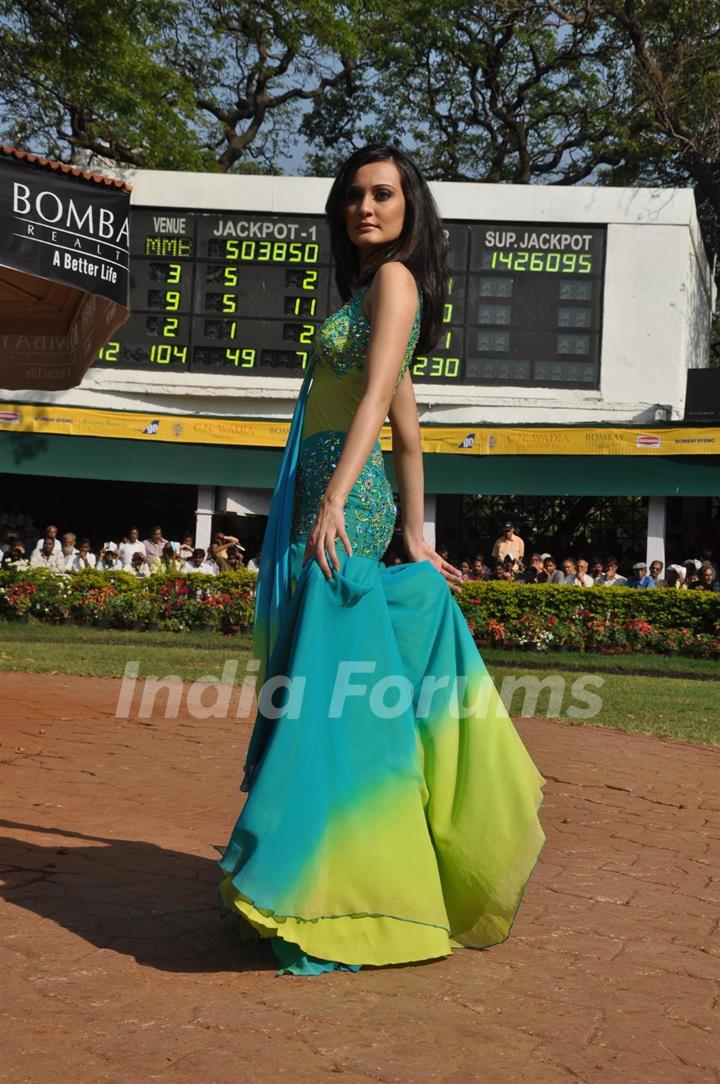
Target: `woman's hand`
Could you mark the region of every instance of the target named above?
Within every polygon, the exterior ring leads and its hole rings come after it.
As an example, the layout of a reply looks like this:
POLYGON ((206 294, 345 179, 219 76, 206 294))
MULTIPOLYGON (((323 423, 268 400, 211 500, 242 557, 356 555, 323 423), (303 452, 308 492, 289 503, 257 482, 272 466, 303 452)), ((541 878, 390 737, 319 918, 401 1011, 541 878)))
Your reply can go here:
POLYGON ((405 547, 411 561, 416 562, 427 560, 441 573, 448 582, 448 586, 455 593, 460 593, 464 580, 461 570, 457 568, 441 557, 425 540, 421 539, 413 542, 405 541, 405 547))
POLYGON ((335 570, 339 571, 340 565, 335 544, 337 538, 341 539, 349 557, 352 553, 352 548, 345 526, 343 506, 338 499, 324 498, 309 534, 303 557, 303 564, 310 556, 314 556, 327 580, 333 577, 326 557, 328 553, 335 570))

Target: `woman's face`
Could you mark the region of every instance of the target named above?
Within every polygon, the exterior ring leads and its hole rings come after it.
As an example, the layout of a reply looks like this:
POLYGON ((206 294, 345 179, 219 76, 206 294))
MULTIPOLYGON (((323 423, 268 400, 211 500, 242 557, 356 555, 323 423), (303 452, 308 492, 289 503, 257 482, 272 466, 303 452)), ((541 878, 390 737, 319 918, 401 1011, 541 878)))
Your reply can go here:
POLYGON ((358 169, 353 178, 348 193, 345 209, 345 223, 349 239, 359 249, 361 262, 376 248, 389 244, 401 235, 404 223, 406 204, 398 168, 390 159, 366 164, 358 169))

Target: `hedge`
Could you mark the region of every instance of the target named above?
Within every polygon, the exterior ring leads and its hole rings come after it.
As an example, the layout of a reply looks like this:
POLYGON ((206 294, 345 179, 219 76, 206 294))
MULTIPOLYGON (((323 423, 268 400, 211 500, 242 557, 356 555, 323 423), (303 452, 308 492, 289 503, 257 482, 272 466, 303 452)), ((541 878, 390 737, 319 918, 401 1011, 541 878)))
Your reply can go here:
MULTIPOLYGON (((456 598, 478 643, 542 650, 561 648, 580 650, 669 652, 720 658, 720 593, 663 589, 591 588, 482 581, 466 583, 456 598)), ((104 625, 120 628, 157 628, 179 631, 195 628, 215 629, 230 633, 252 627, 256 573, 245 570, 213 576, 201 573, 155 575, 142 580, 127 572, 97 572, 89 569, 73 575, 54 575, 45 569, 0 571, 0 618, 104 625)))
POLYGON ((467 582, 457 600, 478 642, 539 649, 572 648, 577 650, 632 651, 640 650, 667 653, 695 654, 711 658, 720 658, 720 593, 663 589, 632 589, 620 587, 573 587, 561 585, 527 585, 498 581, 467 582))
POLYGON ((177 631, 195 628, 202 628, 233 632, 250 628, 253 620, 256 573, 245 570, 212 576, 204 573, 174 574, 155 574, 143 580, 128 572, 84 570, 72 575, 56 575, 45 569, 19 570, 0 570, 0 617, 26 619, 30 617, 47 622, 72 622, 130 629, 153 627, 177 631))

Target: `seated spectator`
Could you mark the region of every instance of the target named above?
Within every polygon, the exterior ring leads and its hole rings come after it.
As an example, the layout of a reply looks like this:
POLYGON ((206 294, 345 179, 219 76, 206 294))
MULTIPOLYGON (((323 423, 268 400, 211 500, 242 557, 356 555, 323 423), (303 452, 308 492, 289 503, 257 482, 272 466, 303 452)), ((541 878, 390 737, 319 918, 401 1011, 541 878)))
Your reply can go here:
POLYGON ((144 557, 139 551, 132 555, 130 566, 125 570, 130 572, 138 578, 146 578, 150 577, 151 573, 150 569, 144 557))
POLYGON ((164 538, 161 526, 156 526, 151 529, 149 538, 143 541, 147 563, 152 566, 153 560, 162 556, 165 548, 168 544, 173 551, 172 545, 168 540, 164 538))
POLYGON ((577 566, 575 559, 568 557, 563 560, 562 564, 564 579, 563 581, 565 585, 576 586, 583 586, 582 580, 579 578, 577 566))
POLYGON ((58 526, 50 524, 46 527, 44 535, 37 539, 35 550, 38 551, 44 548, 45 540, 50 536, 53 540, 54 547, 52 552, 56 553, 61 553, 62 549, 61 542, 58 538, 58 526))
POLYGON ((34 549, 30 559, 30 568, 46 568, 54 574, 65 574, 65 564, 66 560, 62 554, 59 541, 56 536, 49 535, 43 540, 41 549, 34 549))
POLYGON ((474 556, 468 579, 475 581, 482 580, 488 578, 493 578, 491 568, 486 565, 484 555, 480 550, 474 556))
POLYGON ((115 571, 120 570, 121 566, 117 551, 117 545, 114 543, 106 543, 100 552, 99 557, 95 568, 100 571, 115 571))
POLYGON ((185 562, 176 555, 173 546, 171 542, 165 542, 161 555, 152 559, 149 564, 152 573, 167 574, 171 574, 184 573, 184 566, 185 562))
MULTIPOLYGON (((11 531, 19 532, 22 526, 24 515, 17 500, 14 500, 9 509, 3 512, 0 516, 0 525, 7 526, 11 531)), ((36 533, 33 537, 35 539, 36 533)))
POLYGON ((25 515, 23 518, 23 525, 18 531, 18 539, 23 542, 26 547, 30 547, 34 542, 37 537, 37 529, 32 515, 25 515))
POLYGON ((688 589, 694 588, 700 579, 700 570, 702 567, 702 562, 696 558, 692 559, 688 559, 683 563, 686 570, 685 584, 688 589))
POLYGON ((69 555, 66 559, 66 571, 74 573, 89 568, 95 568, 96 564, 96 556, 90 551, 90 540, 86 538, 80 540, 77 552, 69 555))
MULTIPOLYGON (((246 567, 250 570, 255 572, 259 572, 260 560, 260 553, 257 553, 254 557, 249 560, 246 567)), ((402 556, 399 561, 394 563, 402 563, 402 556)))
POLYGON ((503 566, 506 579, 516 581, 522 580, 524 572, 524 567, 522 563, 516 559, 510 554, 506 554, 503 560, 503 566))
POLYGON ((593 578, 593 583, 597 584, 599 579, 604 575, 604 568, 603 563, 598 557, 594 557, 591 559, 590 574, 593 578))
POLYGON ((195 548, 192 534, 186 531, 181 537, 181 539, 176 554, 182 561, 190 561, 192 557, 195 548))
POLYGON ((19 571, 24 571, 30 567, 30 560, 26 557, 24 548, 21 543, 14 543, 8 551, 3 555, 1 567, 5 570, 12 569, 19 571))
POLYGON ((220 555, 218 557, 218 564, 221 571, 236 571, 244 567, 244 561, 242 553, 239 546, 229 546, 224 557, 220 555))
POLYGON ((588 572, 588 561, 580 557, 577 562, 577 576, 583 586, 594 586, 594 580, 588 572))
POLYGON ((470 577, 471 571, 471 565, 469 561, 465 558, 460 561, 459 566, 458 566, 462 574, 463 580, 467 581, 470 577))
POLYGON ((228 549, 232 546, 236 546, 240 551, 244 553, 244 548, 236 537, 231 535, 227 535, 221 532, 216 533, 210 546, 208 557, 216 562, 219 569, 222 569, 220 558, 225 558, 228 549))
POLYGON ((563 584, 565 581, 564 573, 557 568, 557 564, 552 556, 548 555, 543 559, 543 571, 537 575, 537 583, 563 584))
MULTIPOLYGON (((535 571, 532 582, 536 582, 539 575, 544 572, 544 556, 539 553, 534 553, 531 557, 529 568, 525 570, 527 574, 531 569, 535 571)), ((541 582, 545 581, 537 581, 541 582)))
POLYGON ((656 587, 664 586, 663 569, 665 564, 661 561, 656 559, 650 562, 649 573, 653 580, 656 587))
POLYGON ((682 566, 670 565, 667 569, 665 578, 662 585, 666 588, 677 589, 687 589, 684 582, 685 570, 682 566))
POLYGON ((131 565, 133 556, 137 553, 141 554, 144 561, 146 557, 146 552, 144 544, 139 539, 139 531, 136 526, 132 526, 128 532, 127 538, 122 541, 118 547, 118 556, 123 569, 129 569, 131 565))
POLYGON ((66 566, 70 559, 75 556, 78 552, 76 545, 76 536, 74 532, 66 532, 62 534, 61 545, 62 554, 66 561, 66 566))
POLYGON ((204 549, 200 548, 195 548, 190 559, 184 563, 184 570, 186 573, 195 572, 204 573, 210 575, 217 575, 219 571, 217 563, 211 559, 206 559, 206 553, 204 549))
POLYGON ((537 582, 537 578, 539 574, 538 570, 531 562, 529 566, 517 577, 519 581, 528 584, 537 582))
POLYGON ((652 578, 648 573, 647 562, 643 561, 638 561, 633 566, 633 575, 627 580, 627 586, 631 588, 654 588, 655 584, 652 578))
POLYGON ((627 586, 627 578, 618 574, 618 563, 616 558, 611 556, 607 559, 605 567, 606 571, 595 581, 596 585, 609 587, 618 586, 627 586))
POLYGON ((716 592, 720 590, 720 588, 713 565, 708 562, 704 562, 701 567, 698 582, 693 585, 693 589, 716 592))

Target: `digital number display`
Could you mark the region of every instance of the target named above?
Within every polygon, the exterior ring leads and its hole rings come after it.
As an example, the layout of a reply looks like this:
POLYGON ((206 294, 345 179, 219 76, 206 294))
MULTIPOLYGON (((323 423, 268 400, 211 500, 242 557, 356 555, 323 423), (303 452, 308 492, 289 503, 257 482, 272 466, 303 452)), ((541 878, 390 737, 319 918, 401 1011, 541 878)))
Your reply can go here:
MULTIPOLYGON (((131 215, 131 316, 114 341, 105 346, 95 363, 99 367, 242 374, 266 377, 302 375, 319 325, 340 303, 333 280, 328 229, 322 216, 187 212, 135 209, 131 215)), ((416 357, 411 370, 417 383, 598 388, 606 230, 602 227, 446 221, 450 275, 442 335, 431 354, 416 357)))

